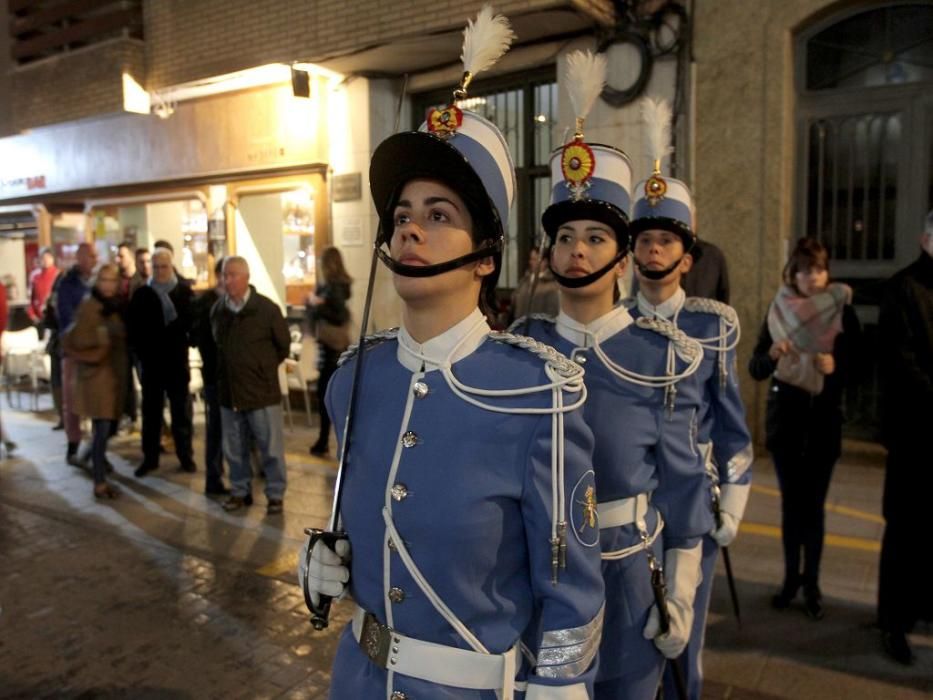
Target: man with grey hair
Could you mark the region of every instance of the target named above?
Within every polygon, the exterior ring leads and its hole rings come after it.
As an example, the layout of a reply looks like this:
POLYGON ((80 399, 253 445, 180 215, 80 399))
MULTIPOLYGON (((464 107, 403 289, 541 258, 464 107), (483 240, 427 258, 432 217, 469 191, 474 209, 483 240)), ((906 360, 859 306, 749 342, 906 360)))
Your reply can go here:
POLYGON ((167 395, 170 408, 172 433, 181 471, 192 472, 196 470, 192 448, 192 408, 189 393, 189 338, 192 322, 192 306, 193 293, 189 285, 180 283, 173 270, 171 252, 157 247, 152 254, 152 278, 132 295, 127 315, 130 343, 140 363, 142 392, 142 439, 143 461, 136 470, 136 476, 141 477, 159 467, 160 441, 165 399, 167 395))
POLYGON ((251 505, 250 435, 258 446, 266 479, 267 515, 282 513, 286 479, 281 401, 278 368, 289 354, 290 338, 284 316, 276 303, 257 292, 249 282, 249 264, 243 257, 232 256, 225 259, 222 270, 225 293, 211 309, 211 328, 217 347, 217 383, 221 412, 223 452, 230 469, 231 495, 223 504, 224 510, 233 511, 251 505))
POLYGON ((894 275, 887 283, 880 313, 878 334, 881 353, 883 441, 888 450, 882 512, 886 522, 881 554, 878 603, 878 621, 885 653, 900 664, 911 665, 915 659, 907 638, 917 620, 933 620, 933 597, 930 592, 933 581, 929 574, 922 574, 924 555, 933 536, 933 527, 927 513, 929 495, 933 490, 933 472, 919 455, 929 454, 927 436, 933 421, 933 211, 929 211, 920 240, 922 251, 917 260, 894 275))

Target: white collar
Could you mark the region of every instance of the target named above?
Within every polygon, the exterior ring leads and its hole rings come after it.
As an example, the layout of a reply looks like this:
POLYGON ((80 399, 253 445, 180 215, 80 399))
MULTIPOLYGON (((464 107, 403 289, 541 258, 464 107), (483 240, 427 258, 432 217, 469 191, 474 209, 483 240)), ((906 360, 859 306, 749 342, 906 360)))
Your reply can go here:
POLYGON ((640 290, 637 295, 637 301, 638 309, 641 314, 649 318, 672 319, 682 307, 686 298, 686 294, 682 288, 678 288, 674 294, 667 300, 656 306, 651 304, 644 296, 640 290))
POLYGON ((241 301, 237 303, 230 295, 226 295, 226 307, 235 313, 239 313, 244 308, 250 297, 251 291, 248 286, 241 301))
POLYGON ((449 329, 421 344, 414 340, 403 326, 399 328, 397 357, 400 363, 412 372, 421 371, 422 365, 428 371, 440 368, 448 368, 458 361, 471 354, 477 349, 491 330, 483 314, 476 307, 472 313, 449 329))
POLYGON ((578 347, 590 347, 596 340, 601 341, 621 331, 633 322, 632 318, 628 311, 623 305, 619 304, 608 313, 588 324, 581 324, 561 311, 556 318, 556 329, 558 334, 578 347), (593 340, 587 342, 588 337, 593 340))

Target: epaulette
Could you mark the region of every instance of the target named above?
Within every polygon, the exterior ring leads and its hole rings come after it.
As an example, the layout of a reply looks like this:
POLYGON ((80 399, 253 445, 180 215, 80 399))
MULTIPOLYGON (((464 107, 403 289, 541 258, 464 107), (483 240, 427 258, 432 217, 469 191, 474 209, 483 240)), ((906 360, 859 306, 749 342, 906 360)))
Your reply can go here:
MULTIPOLYGON (((395 327, 374 333, 365 337, 363 341, 367 348, 378 345, 388 340, 396 338, 399 330, 398 327, 395 327)), ((347 350, 342 353, 337 362, 338 367, 342 366, 348 361, 357 355, 359 350, 359 344, 352 344, 347 350)))
POLYGON ((488 337, 492 340, 515 346, 527 350, 544 360, 546 364, 555 370, 557 374, 563 378, 571 378, 582 376, 583 368, 552 347, 527 336, 519 335, 508 332, 491 331, 488 337))
POLYGON ((699 297, 687 297, 684 302, 683 307, 686 310, 692 312, 699 312, 717 315, 724 319, 728 324, 733 325, 738 324, 738 318, 737 313, 734 308, 729 305, 714 299, 699 297))
POLYGON ((537 321, 554 322, 554 317, 544 313, 533 313, 521 317, 513 322, 506 330, 507 333, 514 333, 516 329, 533 321, 537 321))
POLYGON ((668 320, 655 317, 639 317, 635 322, 637 327, 655 332, 667 338, 673 343, 676 353, 684 360, 692 363, 703 351, 702 347, 699 342, 689 336, 668 320))

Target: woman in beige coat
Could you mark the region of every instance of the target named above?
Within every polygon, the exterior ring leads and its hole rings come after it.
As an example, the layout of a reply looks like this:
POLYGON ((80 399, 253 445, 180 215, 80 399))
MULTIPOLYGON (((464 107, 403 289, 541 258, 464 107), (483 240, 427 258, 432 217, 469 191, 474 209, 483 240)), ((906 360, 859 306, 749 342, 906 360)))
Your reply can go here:
POLYGON ((106 449, 108 440, 114 433, 124 405, 127 370, 126 332, 116 295, 119 282, 119 271, 115 265, 105 264, 99 269, 92 292, 81 302, 64 344, 66 353, 78 362, 75 382, 76 410, 79 416, 91 418, 93 427, 92 460, 92 472, 94 480, 94 495, 99 498, 115 498, 118 492, 106 481, 106 449))

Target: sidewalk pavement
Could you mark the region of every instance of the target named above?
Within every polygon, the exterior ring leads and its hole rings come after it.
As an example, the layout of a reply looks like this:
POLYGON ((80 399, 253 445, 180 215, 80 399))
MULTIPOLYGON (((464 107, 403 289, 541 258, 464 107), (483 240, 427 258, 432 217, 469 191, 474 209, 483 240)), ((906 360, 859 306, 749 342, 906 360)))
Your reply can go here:
MULTIPOLYGON (((114 437, 110 453, 122 498, 105 502, 94 499, 89 474, 64 463, 64 435, 50 431, 52 414, 10 410, 4 405, 2 422, 20 449, 0 464, 0 697, 325 698, 337 634, 351 612, 349 600, 335 605, 330 629, 318 634, 310 628, 295 573, 304 527, 326 525, 337 463, 309 456, 307 449, 317 434, 294 406, 294 428, 285 427, 289 484, 282 516, 266 516, 261 479, 254 482, 254 506, 234 513, 223 512, 219 499, 204 497, 204 473, 177 473, 174 455, 163 455, 160 469, 140 480, 132 475, 140 459, 138 433, 114 437)), ((778 613, 768 604, 782 577, 779 494, 770 461, 759 457, 746 519, 731 550, 742 610, 742 628, 736 625, 720 561, 707 630, 705 698, 933 698, 933 636, 928 626, 911 637, 918 657, 915 667, 904 668, 884 658, 873 622, 882 521, 880 514, 883 454, 875 445, 847 444, 830 491, 822 581, 827 617, 818 623, 808 619, 800 606, 778 613)), ((203 466, 202 442, 196 441, 196 461, 203 466)), ((196 410, 196 437, 201 437, 201 411, 196 410)))

